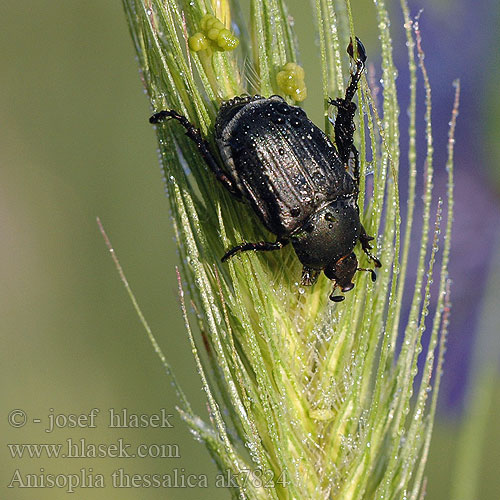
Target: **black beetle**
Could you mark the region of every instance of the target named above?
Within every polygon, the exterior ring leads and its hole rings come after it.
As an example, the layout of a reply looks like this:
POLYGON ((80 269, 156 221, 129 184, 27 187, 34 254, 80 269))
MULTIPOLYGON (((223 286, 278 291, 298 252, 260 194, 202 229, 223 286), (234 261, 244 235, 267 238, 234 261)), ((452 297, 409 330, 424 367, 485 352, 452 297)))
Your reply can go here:
MULTIPOLYGON (((212 152, 209 144, 187 118, 173 110, 164 110, 154 114, 149 121, 154 124, 173 117, 186 129, 186 135, 195 142, 206 163, 226 189, 238 198, 248 201, 266 228, 277 236, 276 242, 243 243, 231 249, 222 257, 223 262, 238 252, 251 250, 264 251, 276 250, 291 242, 299 259, 303 265, 302 284, 313 285, 322 269, 334 285, 330 300, 339 302, 345 297, 333 295, 337 286, 344 292, 353 289, 352 279, 357 270, 369 271, 374 282, 377 274, 371 269, 360 269, 353 249, 359 240, 364 251, 377 267, 381 266, 380 261, 370 253, 372 237, 368 236, 360 221, 357 201, 359 186, 359 154, 353 143, 355 104, 352 100, 356 92, 367 55, 362 43, 357 39, 356 69, 352 74, 345 96, 328 102, 338 109, 334 125, 336 148, 323 131, 311 122, 300 107, 291 106, 281 97, 276 95, 266 98, 257 95, 236 97, 222 104, 215 122, 215 138, 222 164, 212 152)), ((346 50, 354 60, 352 40, 346 50)))

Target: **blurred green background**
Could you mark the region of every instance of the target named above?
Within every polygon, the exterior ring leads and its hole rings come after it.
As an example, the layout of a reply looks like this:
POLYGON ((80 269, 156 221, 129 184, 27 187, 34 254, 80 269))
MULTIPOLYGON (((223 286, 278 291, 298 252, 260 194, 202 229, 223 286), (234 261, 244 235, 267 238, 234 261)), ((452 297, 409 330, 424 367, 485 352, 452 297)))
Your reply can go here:
MULTIPOLYGON (((128 474, 165 473, 206 474, 212 485, 217 472, 203 445, 195 442, 175 412, 175 394, 133 310, 97 228, 96 215, 101 218, 152 329, 199 413, 206 416, 204 397, 188 345, 178 303, 175 264, 177 259, 167 202, 164 196, 153 131, 147 121, 151 110, 142 89, 132 47, 120 2, 53 0, 49 2, 3 2, 0 6, 1 27, 0 160, 0 266, 3 285, 0 289, 1 327, 2 438, 1 499, 56 499, 68 496, 64 488, 7 489, 15 472, 58 474, 79 473, 80 469, 105 475, 108 488, 78 489, 71 498, 170 499, 229 498, 222 489, 162 488, 111 489, 109 474, 120 467, 128 474), (179 445, 180 458, 132 459, 49 459, 11 458, 7 443, 61 443, 69 437, 93 443, 163 443, 179 445), (174 414, 172 429, 108 429, 106 412, 126 408, 132 413, 157 413, 161 407, 174 414), (58 429, 46 433, 48 414, 86 414, 93 408, 101 409, 96 429, 58 429), (6 417, 14 409, 23 409, 29 421, 23 428, 12 428, 6 417)), ((443 410, 437 422, 428 469, 428 499, 448 498, 463 413, 443 410)), ((485 427, 487 440, 480 468, 481 499, 496 499, 500 490, 500 428, 496 416, 500 411, 500 391, 496 390, 485 427)), ((319 65, 311 18, 301 14, 302 1, 292 1, 306 74, 314 74, 319 65)), ((356 23, 367 48, 376 43, 376 26, 370 1, 354 2, 356 23)), ((429 17, 446 40, 446 27, 440 24, 439 15, 449 19, 450 2, 439 2, 439 8, 430 7, 429 17)), ((392 34, 405 48, 396 4, 392 34)), ((309 98, 305 107, 319 124, 319 99, 309 98)), ((309 94, 320 97, 318 77, 308 80, 309 94)), ((491 319, 478 322, 487 333, 498 324, 491 319)), ((446 84, 451 109, 451 80, 461 74, 453 73, 446 84)), ((414 1, 414 15, 420 6, 414 1)))

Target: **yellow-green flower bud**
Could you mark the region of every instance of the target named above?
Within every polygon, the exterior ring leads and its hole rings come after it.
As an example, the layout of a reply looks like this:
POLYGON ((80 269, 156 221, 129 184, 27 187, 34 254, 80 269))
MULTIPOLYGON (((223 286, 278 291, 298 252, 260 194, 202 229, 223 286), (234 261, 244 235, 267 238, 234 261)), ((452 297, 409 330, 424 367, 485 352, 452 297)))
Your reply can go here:
POLYGON ((307 89, 305 85, 305 84, 301 87, 296 87, 290 95, 297 102, 301 102, 307 98, 307 89))
POLYGON ((239 45, 239 41, 228 29, 224 29, 220 31, 220 32, 217 38, 217 43, 220 48, 228 51, 233 50, 239 45))
POLYGON ((239 40, 228 30, 222 22, 211 14, 207 14, 200 20, 200 26, 203 33, 197 33, 189 39, 189 45, 192 50, 197 51, 206 49, 211 46, 214 48, 225 50, 227 51, 235 49, 239 44, 239 40))
POLYGON ((304 100, 307 96, 307 89, 304 81, 305 73, 302 67, 292 62, 285 65, 282 71, 278 72, 276 78, 278 86, 283 93, 293 98, 295 101, 300 102, 304 100))
POLYGON ((303 80, 305 76, 305 73, 302 67, 297 64, 293 62, 290 62, 285 65, 283 69, 284 71, 293 73, 298 79, 303 80))
POLYGON ((220 30, 216 28, 211 28, 206 32, 207 36, 209 39, 214 41, 217 40, 218 36, 219 36, 220 30))
POLYGON ((212 28, 215 28, 219 30, 223 30, 225 29, 225 25, 222 22, 215 18, 215 22, 212 24, 212 28))
POLYGON ((200 32, 193 34, 190 38, 189 36, 188 42, 190 49, 196 52, 207 49, 209 45, 209 41, 208 40, 204 34, 200 32))
POLYGON ((294 82, 295 80, 294 75, 286 71, 280 71, 277 75, 276 79, 277 79, 278 86, 283 90, 290 88, 288 87, 292 87, 296 84, 294 82))
POLYGON ((204 15, 200 22, 200 26, 203 31, 206 31, 207 29, 207 23, 214 18, 211 14, 208 14, 204 15))

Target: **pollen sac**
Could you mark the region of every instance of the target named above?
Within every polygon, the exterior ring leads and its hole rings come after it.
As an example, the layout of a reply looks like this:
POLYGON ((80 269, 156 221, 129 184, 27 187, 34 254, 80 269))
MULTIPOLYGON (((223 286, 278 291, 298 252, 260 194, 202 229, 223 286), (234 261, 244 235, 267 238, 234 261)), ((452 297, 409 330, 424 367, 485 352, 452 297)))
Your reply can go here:
POLYGON ((230 51, 235 49, 239 44, 238 38, 229 30, 225 26, 222 22, 211 14, 207 14, 201 19, 200 24, 201 32, 198 32, 191 36, 188 41, 190 49, 196 52, 210 48, 215 50, 230 51))
POLYGON ((307 98, 307 90, 304 79, 305 75, 303 68, 297 64, 289 61, 276 76, 278 86, 282 92, 293 99, 297 102, 301 102, 307 98))

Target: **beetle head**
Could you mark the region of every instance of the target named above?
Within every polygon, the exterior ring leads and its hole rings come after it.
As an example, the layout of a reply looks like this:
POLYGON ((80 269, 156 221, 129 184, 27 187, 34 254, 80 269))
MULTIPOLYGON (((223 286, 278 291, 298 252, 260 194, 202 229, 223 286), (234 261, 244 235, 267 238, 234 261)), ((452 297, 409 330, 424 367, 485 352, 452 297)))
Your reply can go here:
POLYGON ((325 275, 334 282, 334 288, 330 297, 331 301, 338 302, 344 300, 344 296, 338 296, 334 295, 335 289, 339 286, 342 292, 346 292, 350 290, 354 287, 354 283, 352 281, 354 274, 358 271, 362 271, 369 272, 372 282, 376 282, 376 274, 373 269, 361 268, 357 267, 358 263, 356 255, 352 252, 352 253, 341 258, 333 265, 327 267, 324 270, 325 275))
POLYGON ((350 290, 355 286, 352 280, 358 268, 358 262, 355 254, 353 252, 341 258, 334 264, 324 269, 324 272, 327 277, 333 281, 341 288, 342 292, 346 292, 350 290))

